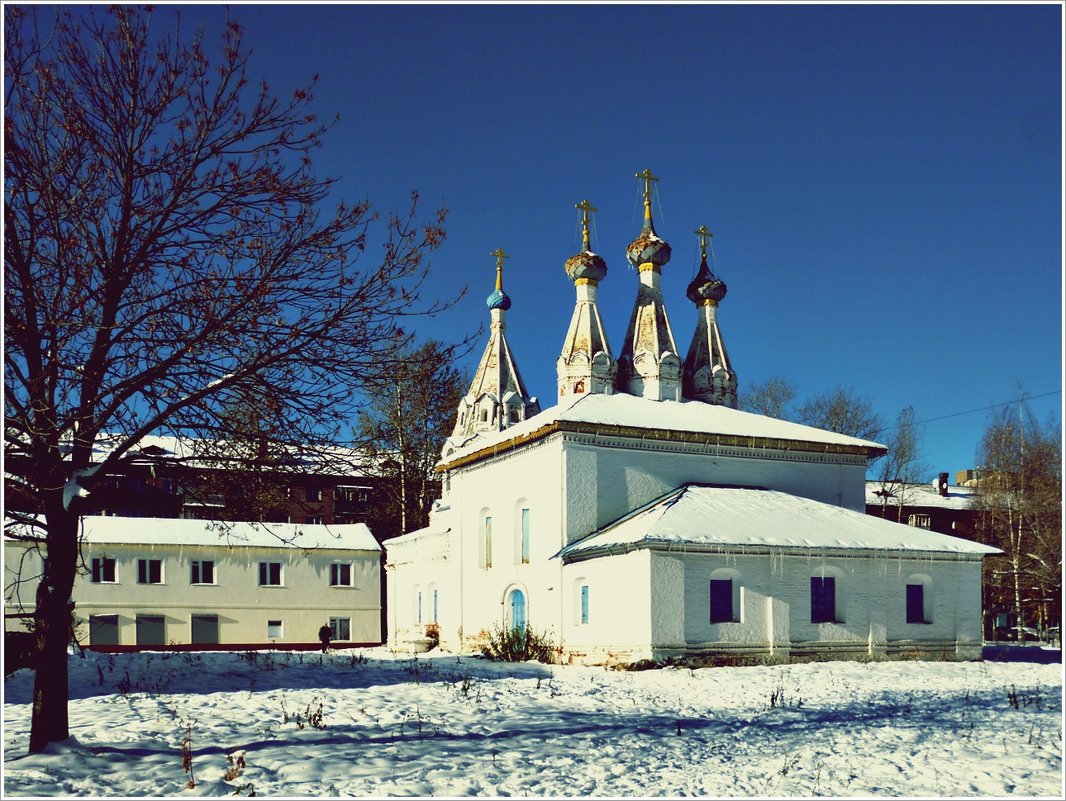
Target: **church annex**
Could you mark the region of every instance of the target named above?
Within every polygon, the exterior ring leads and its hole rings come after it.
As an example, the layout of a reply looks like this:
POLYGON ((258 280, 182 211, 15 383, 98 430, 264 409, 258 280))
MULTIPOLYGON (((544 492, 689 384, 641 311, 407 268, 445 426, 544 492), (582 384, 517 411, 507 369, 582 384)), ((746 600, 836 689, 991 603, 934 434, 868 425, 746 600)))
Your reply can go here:
POLYGON ((639 275, 633 311, 618 356, 613 354, 596 305, 596 288, 608 273, 604 259, 589 249, 589 202, 583 201, 583 249, 564 264, 576 291, 574 312, 557 360, 558 404, 543 411, 528 394, 506 341, 504 317, 512 302, 503 289, 503 250, 497 250, 496 288, 487 300, 491 321, 488 344, 438 464, 444 487, 427 528, 387 541, 388 641, 399 650, 431 633, 450 652, 476 651, 492 630, 527 625, 550 638, 566 661, 621 662, 693 655, 732 655, 770 659, 915 657, 977 660, 981 652, 981 561, 989 547, 864 515, 867 461, 884 453, 883 445, 737 410, 737 380, 717 318, 727 286, 707 265, 707 228, 700 227, 701 265, 686 294, 699 313, 687 353, 678 351, 660 286, 661 271, 671 256, 671 246, 656 233, 651 208, 653 174, 643 171, 644 225, 625 253, 639 275))

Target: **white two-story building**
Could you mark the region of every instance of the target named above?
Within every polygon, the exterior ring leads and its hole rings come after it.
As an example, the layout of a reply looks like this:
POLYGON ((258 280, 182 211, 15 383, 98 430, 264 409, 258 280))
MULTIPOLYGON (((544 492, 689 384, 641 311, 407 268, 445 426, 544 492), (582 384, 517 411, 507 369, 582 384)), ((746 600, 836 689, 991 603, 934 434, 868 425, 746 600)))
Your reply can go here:
MULTIPOLYGON (((381 549, 365 524, 323 525, 276 523, 217 523, 187 519, 88 517, 83 519, 82 548, 83 569, 73 588, 75 634, 81 643, 104 649, 169 646, 226 647, 274 645, 285 648, 318 643, 318 628, 328 624, 335 644, 367 645, 381 643, 380 564, 381 549)), ((30 539, 4 539, 6 629, 18 629, 18 614, 31 615, 42 565, 43 545, 30 539)))

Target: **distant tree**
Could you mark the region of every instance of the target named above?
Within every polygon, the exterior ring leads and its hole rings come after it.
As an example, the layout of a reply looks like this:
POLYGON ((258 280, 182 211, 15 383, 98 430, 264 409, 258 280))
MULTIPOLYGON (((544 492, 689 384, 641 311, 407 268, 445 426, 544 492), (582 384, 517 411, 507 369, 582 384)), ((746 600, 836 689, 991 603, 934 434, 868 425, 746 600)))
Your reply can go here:
POLYGON ((228 21, 221 33, 219 55, 209 58, 201 35, 166 34, 150 7, 57 7, 54 19, 40 21, 34 7, 5 5, 4 406, 6 462, 22 471, 7 476, 34 508, 16 520, 44 537, 46 558, 36 595, 34 627, 38 656, 29 751, 67 738, 67 654, 78 560, 80 499, 110 470, 120 468, 148 432, 212 438, 218 435, 226 410, 253 394, 273 399, 263 418, 275 440, 327 446, 354 417, 365 387, 399 364, 410 337, 399 324, 405 316, 437 311, 443 304, 418 300, 428 254, 443 240, 443 210, 426 225, 416 224, 415 207, 385 223, 379 257, 361 260, 375 216, 367 203, 325 205, 335 181, 314 176, 309 158, 327 128, 312 114, 310 87, 279 99, 264 82, 250 83, 240 26, 228 21), (108 434, 112 446, 104 459, 94 461, 94 444, 108 434))
POLYGON ((1012 610, 1015 621, 1015 636, 1022 640, 1021 628, 1028 624, 1043 629, 1061 615, 1062 512, 1061 427, 1053 423, 1039 424, 1020 403, 1017 408, 1005 407, 994 415, 983 438, 979 453, 979 492, 972 497, 971 506, 978 512, 977 533, 980 540, 1004 550, 1003 556, 986 559, 986 586, 990 591, 990 605, 995 608, 1012 610))
POLYGON ((435 484, 433 469, 440 456, 444 441, 449 434, 467 382, 451 365, 453 348, 432 339, 409 353, 395 369, 380 381, 369 409, 360 413, 355 437, 370 458, 371 468, 384 477, 396 479, 382 483, 388 493, 389 506, 398 512, 399 531, 391 533, 405 533, 426 525, 432 497, 430 490, 435 484))
POLYGON ((741 410, 779 419, 790 419, 791 415, 790 405, 796 397, 796 389, 794 384, 789 380, 779 376, 774 376, 764 381, 751 384, 745 389, 741 391, 738 405, 741 410))
POLYGON ((882 438, 888 449, 886 454, 880 461, 878 474, 879 492, 882 502, 882 517, 887 517, 888 506, 894 506, 896 521, 901 523, 903 511, 916 484, 924 483, 930 472, 928 466, 921 461, 921 432, 919 424, 915 420, 915 410, 910 405, 899 412, 895 425, 887 436, 882 438))
POLYGON ((834 432, 863 439, 874 439, 884 428, 883 420, 873 411, 871 399, 858 395, 852 387, 840 386, 834 389, 812 397, 803 403, 798 410, 796 416, 797 422, 834 432))

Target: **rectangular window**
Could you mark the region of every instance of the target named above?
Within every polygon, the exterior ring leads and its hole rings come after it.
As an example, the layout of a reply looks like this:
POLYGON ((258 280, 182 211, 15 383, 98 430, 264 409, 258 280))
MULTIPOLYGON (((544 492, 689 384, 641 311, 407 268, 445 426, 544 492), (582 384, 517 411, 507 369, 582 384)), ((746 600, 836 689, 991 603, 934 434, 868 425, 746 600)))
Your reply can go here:
POLYGON ((439 623, 438 612, 438 589, 433 589, 432 594, 432 623, 436 624, 439 623))
POLYGON ((335 563, 330 564, 330 586, 341 586, 350 587, 352 584, 352 565, 349 563, 335 563))
POLYGON ((135 619, 136 625, 136 645, 162 645, 166 643, 165 619, 163 615, 142 615, 138 614, 135 619))
POLYGON ((320 488, 316 487, 306 487, 306 501, 316 502, 321 500, 321 492, 320 488))
POLYGON ((589 620, 589 587, 587 584, 580 587, 580 601, 581 605, 580 612, 580 620, 581 624, 588 624, 589 620))
POLYGON ((282 586, 282 564, 279 562, 259 562, 259 582, 260 586, 282 586))
POLYGON ((162 560, 156 559, 138 559, 138 583, 143 584, 159 584, 163 583, 162 570, 162 560))
POLYGON ((836 622, 835 585, 835 577, 811 577, 811 623, 836 622))
POLYGON ((93 557, 91 563, 92 579, 92 583, 116 583, 116 562, 114 558, 100 557, 93 557))
POLYGON ((908 524, 913 527, 917 527, 927 529, 931 529, 931 516, 928 514, 910 514, 908 518, 908 524))
POLYGON ((217 644, 220 642, 219 635, 219 620, 217 615, 193 614, 190 619, 191 631, 191 642, 194 644, 217 644))
POLYGON ((416 602, 416 623, 420 625, 422 622, 422 592, 420 589, 417 593, 416 602))
POLYGON ((190 564, 190 584, 214 584, 214 562, 211 560, 193 560, 190 564))
POLYGON ((331 632, 331 640, 336 641, 350 641, 351 637, 350 618, 344 617, 331 617, 329 625, 331 632))
POLYGON ((272 640, 281 639, 283 638, 283 620, 267 620, 267 638, 272 640))
POLYGON ((528 564, 530 561, 530 510, 524 507, 521 511, 521 530, 520 553, 520 560, 522 564, 528 564))
POLYGON ((710 584, 710 624, 735 621, 733 607, 733 579, 711 579, 710 584))
POLYGON ((908 584, 906 587, 906 623, 926 623, 924 611, 924 585, 920 584, 908 584))
POLYGON ((117 614, 107 615, 89 615, 89 641, 91 645, 119 645, 119 623, 117 614))

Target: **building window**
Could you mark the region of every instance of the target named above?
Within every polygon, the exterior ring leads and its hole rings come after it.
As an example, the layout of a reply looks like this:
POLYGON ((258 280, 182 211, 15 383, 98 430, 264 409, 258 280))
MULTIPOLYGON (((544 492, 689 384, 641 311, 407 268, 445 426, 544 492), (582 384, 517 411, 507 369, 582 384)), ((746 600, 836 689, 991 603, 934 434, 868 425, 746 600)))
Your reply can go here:
POLYGON ((306 487, 306 500, 310 502, 316 502, 321 500, 321 489, 317 487, 306 487))
POLYGON ((581 624, 588 624, 589 620, 589 585, 583 584, 580 588, 580 615, 579 619, 581 624))
POLYGON ((322 518, 319 516, 309 516, 306 523, 313 525, 322 525, 322 518))
POLYGON ((482 526, 479 551, 480 563, 480 568, 487 569, 492 567, 492 517, 486 514, 482 519, 482 526))
POLYGON ((480 414, 480 418, 481 422, 487 422, 488 418, 488 414, 487 410, 483 409, 480 414))
POLYGON ((109 614, 107 615, 89 615, 89 641, 91 645, 119 645, 119 623, 117 614, 109 614))
POLYGON ((114 558, 100 557, 93 557, 91 563, 92 583, 117 583, 116 574, 116 562, 114 558))
POLYGON ((931 529, 931 516, 928 514, 910 514, 908 518, 908 525, 925 529, 931 529))
POLYGON ((439 591, 435 587, 432 591, 432 616, 431 621, 434 625, 439 623, 439 591))
POLYGON ((161 615, 139 614, 135 617, 136 631, 136 645, 162 645, 166 643, 166 634, 165 617, 161 615))
POLYGON ((214 574, 214 562, 210 560, 192 560, 190 567, 190 584, 208 584, 210 585, 215 583, 214 574))
POLYGON ((919 583, 910 583, 906 585, 906 622, 913 624, 920 624, 928 622, 925 615, 925 588, 923 584, 919 583))
POLYGON ((831 576, 821 577, 811 577, 811 623, 836 622, 835 578, 831 576))
POLYGON ((162 560, 156 559, 138 559, 138 583, 143 584, 159 584, 163 583, 163 579, 162 560))
POLYGON ((520 532, 520 562, 527 565, 530 561, 530 508, 522 508, 520 523, 521 527, 520 532))
POLYGON ((710 613, 710 623, 734 622, 733 595, 733 579, 711 579, 709 587, 710 613))
POLYGON ((283 638, 283 620, 267 620, 267 638, 272 640, 281 639, 283 638))
POLYGON ((331 617, 329 624, 331 632, 331 640, 336 641, 351 641, 351 633, 350 618, 344 617, 331 617))
POLYGON ((352 563, 341 563, 335 562, 330 565, 330 586, 339 586, 350 587, 352 584, 352 563))
POLYGON ((282 586, 282 564, 279 562, 259 562, 259 586, 282 586))
POLYGON ((339 501, 352 504, 364 504, 369 502, 370 498, 370 488, 362 486, 339 486, 336 488, 335 499, 339 501))
POLYGON ((510 422, 515 423, 519 422, 519 412, 516 408, 512 408, 509 414, 510 422))
POLYGON ((422 606, 423 594, 420 588, 416 591, 415 608, 415 620, 416 624, 421 625, 422 623, 422 606))

